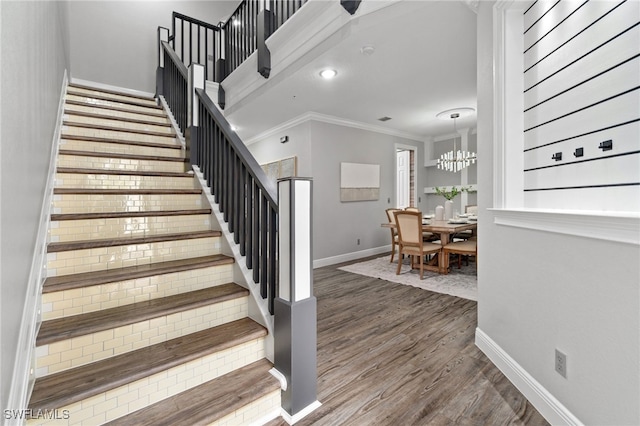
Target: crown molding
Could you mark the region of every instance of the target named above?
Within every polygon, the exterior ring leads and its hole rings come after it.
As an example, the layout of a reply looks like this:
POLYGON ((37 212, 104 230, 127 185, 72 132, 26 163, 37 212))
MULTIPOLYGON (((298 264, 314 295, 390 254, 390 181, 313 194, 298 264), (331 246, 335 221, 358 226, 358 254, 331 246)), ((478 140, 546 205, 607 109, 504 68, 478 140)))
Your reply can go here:
POLYGON ((250 145, 268 137, 281 133, 283 131, 306 122, 314 121, 362 130, 399 137, 420 142, 425 142, 430 138, 413 134, 366 123, 359 122, 325 114, 314 112, 307 112, 259 134, 247 140, 244 144, 250 145))

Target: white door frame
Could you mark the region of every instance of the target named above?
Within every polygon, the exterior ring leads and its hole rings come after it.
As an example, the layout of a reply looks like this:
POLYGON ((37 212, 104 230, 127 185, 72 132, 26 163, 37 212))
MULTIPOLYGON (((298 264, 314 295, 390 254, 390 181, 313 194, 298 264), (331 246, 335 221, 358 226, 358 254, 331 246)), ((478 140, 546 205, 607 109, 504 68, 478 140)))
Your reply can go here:
POLYGON ((417 166, 418 151, 418 147, 411 145, 407 145, 395 143, 393 151, 394 165, 394 206, 397 206, 398 197, 397 190, 397 171, 397 151, 402 150, 413 151, 414 187, 414 201, 417 208, 418 205, 418 186, 419 178, 418 180, 419 170, 417 166))

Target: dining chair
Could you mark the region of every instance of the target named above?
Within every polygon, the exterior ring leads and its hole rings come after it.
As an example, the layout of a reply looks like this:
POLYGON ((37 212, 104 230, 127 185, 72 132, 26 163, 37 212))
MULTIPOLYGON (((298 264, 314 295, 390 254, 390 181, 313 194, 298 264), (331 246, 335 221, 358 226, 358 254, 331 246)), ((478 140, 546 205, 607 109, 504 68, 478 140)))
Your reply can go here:
MULTIPOLYGON (((390 228, 391 233, 391 237, 392 251, 390 263, 393 263, 394 258, 396 251, 398 243, 398 236, 397 227, 390 228)), ((395 208, 390 208, 385 210, 390 224, 396 225, 394 212, 402 210, 395 208)))
POLYGON ((429 254, 435 254, 439 253, 442 245, 423 241, 422 222, 422 212, 404 211, 398 211, 394 212, 396 222, 398 231, 398 238, 399 254, 398 265, 396 274, 399 276, 402 264, 402 255, 405 254, 411 256, 411 267, 415 267, 415 258, 419 258, 420 274, 420 279, 423 279, 425 256, 429 254))
POLYGON ((418 212, 419 210, 418 208, 414 207, 407 207, 403 210, 407 211, 411 211, 418 212))
POLYGON ((461 262, 462 256, 475 256, 476 268, 478 264, 477 249, 477 238, 474 236, 467 240, 463 241, 458 241, 447 244, 442 247, 443 252, 443 256, 448 256, 453 253, 458 255, 458 269, 462 268, 461 267, 461 262))

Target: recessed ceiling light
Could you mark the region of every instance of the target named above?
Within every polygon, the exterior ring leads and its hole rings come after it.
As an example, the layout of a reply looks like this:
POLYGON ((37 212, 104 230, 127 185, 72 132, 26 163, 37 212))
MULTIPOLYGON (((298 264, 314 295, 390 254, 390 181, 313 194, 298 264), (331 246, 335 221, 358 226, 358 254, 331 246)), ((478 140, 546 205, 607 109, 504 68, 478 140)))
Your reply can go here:
POLYGON ((334 78, 337 74, 337 71, 333 69, 325 69, 320 72, 320 76, 325 79, 330 79, 334 78))

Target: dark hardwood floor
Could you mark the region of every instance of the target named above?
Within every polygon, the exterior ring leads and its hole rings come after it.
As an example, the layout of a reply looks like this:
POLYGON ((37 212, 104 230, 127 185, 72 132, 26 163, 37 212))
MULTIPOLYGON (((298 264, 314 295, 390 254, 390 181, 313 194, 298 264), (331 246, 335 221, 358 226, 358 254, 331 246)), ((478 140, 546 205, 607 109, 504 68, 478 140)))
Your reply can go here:
MULTIPOLYGON (((474 344, 474 334, 477 322, 477 306, 476 302, 337 270, 337 265, 316 269, 314 273, 314 284, 318 305, 318 399, 323 405, 296 424, 301 426, 312 425, 544 425, 549 424, 474 344)), ((269 426, 287 425, 280 419, 270 422, 269 426)))

